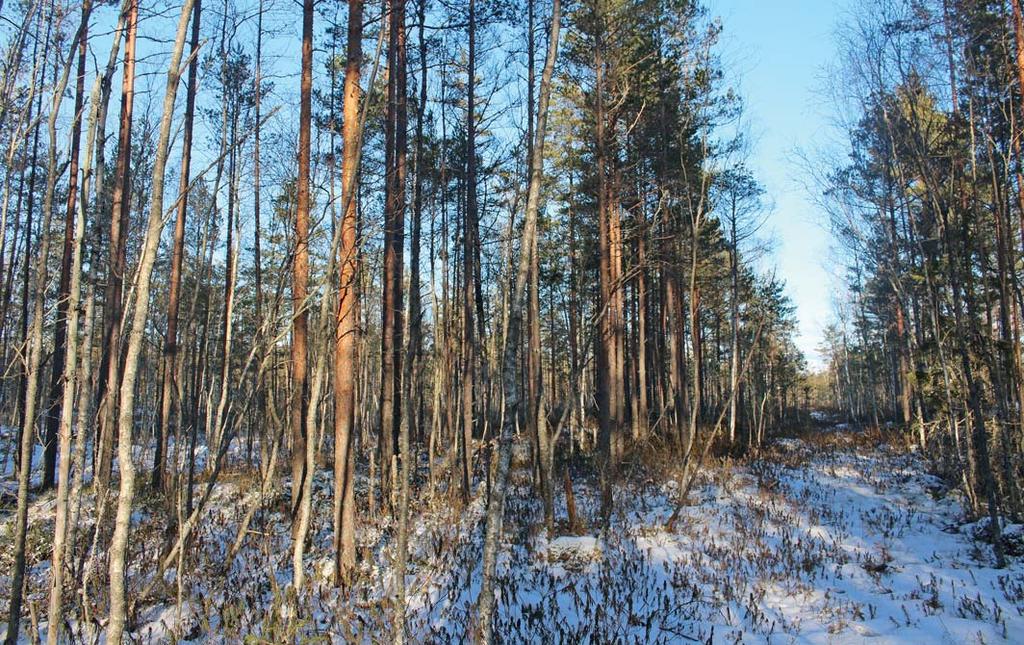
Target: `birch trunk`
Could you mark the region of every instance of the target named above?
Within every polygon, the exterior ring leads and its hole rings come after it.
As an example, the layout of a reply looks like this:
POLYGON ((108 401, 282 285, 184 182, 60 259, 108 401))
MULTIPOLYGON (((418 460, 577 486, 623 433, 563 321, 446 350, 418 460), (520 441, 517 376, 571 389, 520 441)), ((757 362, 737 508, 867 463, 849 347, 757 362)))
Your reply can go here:
POLYGON ((107 643, 121 643, 124 634, 126 619, 125 586, 126 566, 125 558, 127 549, 135 482, 135 472, 132 457, 132 442, 135 392, 139 363, 150 306, 151 279, 164 222, 163 215, 164 180, 175 101, 181 73, 180 66, 193 0, 185 0, 181 10, 168 70, 158 142, 155 152, 152 180, 152 191, 147 228, 142 248, 135 288, 136 299, 120 392, 121 405, 118 418, 118 452, 121 477, 113 537, 111 542, 109 571, 110 603, 107 638, 107 643))
MULTIPOLYGON (((71 190, 68 207, 75 215, 66 222, 73 225, 69 236, 66 232, 61 281, 67 280, 66 304, 64 310, 66 321, 65 338, 66 354, 62 363, 60 414, 58 431, 60 460, 51 565, 51 585, 48 612, 47 644, 54 645, 58 642, 62 621, 62 598, 64 582, 65 547, 68 530, 68 504, 70 484, 73 405, 75 398, 79 340, 79 313, 82 273, 82 246, 85 229, 84 204, 76 201, 78 165, 77 161, 80 133, 80 113, 83 103, 87 26, 91 11, 91 2, 87 0, 82 9, 82 25, 80 29, 75 121, 72 135, 71 190)), ((59 319, 57 336, 63 335, 60 331, 61 322, 59 319)))
POLYGON ((530 179, 526 210, 512 300, 510 304, 508 336, 505 344, 502 368, 502 383, 506 409, 499 438, 496 475, 492 493, 487 509, 482 569, 483 577, 478 603, 478 636, 481 643, 487 645, 492 641, 492 623, 495 604, 494 583, 498 544, 511 457, 511 442, 521 399, 517 378, 516 357, 522 335, 523 315, 530 264, 530 249, 537 232, 537 224, 543 168, 545 133, 552 78, 558 47, 560 20, 560 0, 553 0, 549 43, 541 80, 534 146, 529 164, 530 179))
MULTIPOLYGON (((31 475, 34 432, 36 424, 38 393, 42 367, 43 341, 43 330, 45 319, 45 294, 48 277, 47 266, 50 242, 49 230, 57 178, 57 134, 56 123, 70 74, 73 56, 69 56, 54 90, 48 125, 49 138, 46 188, 43 205, 43 216, 32 288, 35 295, 31 327, 28 338, 28 359, 25 377, 25 403, 20 441, 20 464, 17 505, 14 529, 14 566, 11 578, 11 596, 9 608, 8 629, 4 644, 13 645, 17 642, 23 593, 30 479, 31 475)), ((84 20, 72 42, 76 44, 86 25, 84 20)))

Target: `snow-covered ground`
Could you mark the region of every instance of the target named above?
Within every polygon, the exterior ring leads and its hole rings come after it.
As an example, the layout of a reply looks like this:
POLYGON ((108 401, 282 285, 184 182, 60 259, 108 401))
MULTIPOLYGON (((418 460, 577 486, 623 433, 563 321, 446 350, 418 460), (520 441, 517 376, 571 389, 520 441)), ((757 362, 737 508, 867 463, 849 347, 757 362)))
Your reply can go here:
MULTIPOLYGON (((762 459, 705 470, 701 487, 692 494, 673 532, 664 527, 675 506, 675 482, 661 485, 648 481, 617 490, 618 512, 606 533, 584 538, 558 538, 546 545, 510 547, 499 632, 512 642, 546 641, 551 634, 559 641, 677 642, 938 643, 1024 642, 1024 567, 1016 559, 1004 570, 990 568, 991 548, 975 539, 979 526, 963 523, 963 509, 938 480, 926 474, 922 458, 883 446, 856 449, 842 446, 848 435, 834 434, 810 445, 798 439, 779 439, 762 459)), ((1019 542, 1023 527, 1010 525, 1008 539, 1019 542)))
MULTIPOLYGON (((916 453, 876 443, 849 429, 775 440, 760 456, 704 468, 672 531, 665 527, 678 502, 670 465, 654 469, 626 464, 615 492, 615 511, 606 530, 598 530, 598 492, 584 465, 575 465, 573 486, 583 529, 548 540, 540 528, 541 505, 534 499, 527 461, 513 471, 499 567, 497 634, 501 642, 991 643, 1024 641, 1024 564, 1016 557, 1024 542, 1024 526, 1007 526, 1010 565, 1002 570, 991 568, 991 546, 975 538, 983 527, 967 523, 958 495, 927 473, 927 462, 916 453)), ((238 642, 250 634, 271 642, 290 642, 315 634, 334 642, 388 640, 394 525, 384 513, 370 519, 364 511, 358 536, 360 572, 353 586, 343 594, 331 586, 330 472, 324 470, 316 480, 314 524, 306 564, 310 579, 294 614, 290 600, 290 531, 280 502, 257 515, 242 552, 230 563, 224 557, 257 486, 246 474, 228 472, 219 483, 197 538, 188 551, 180 599, 175 571, 167 571, 164 585, 137 611, 135 637, 143 642, 238 642)), ((426 493, 416 495, 410 548, 408 628, 413 642, 457 642, 467 640, 479 587, 485 486, 481 482, 468 506, 426 493)), ((154 555, 162 541, 152 500, 142 499, 136 518, 129 588, 137 592, 152 576, 154 555)), ((43 548, 32 562, 30 600, 44 613, 48 563, 43 548)), ((52 515, 52 498, 37 500, 31 516, 41 538, 52 515)), ((12 517, 3 515, 0 535, 9 535, 12 517)), ((357 497, 366 502, 365 478, 357 480, 357 497)), ((0 589, 6 597, 9 574, 1 568, 0 589)), ((96 575, 102 587, 106 570, 101 555, 96 575)), ((565 518, 565 497, 556 500, 558 518, 565 518)))

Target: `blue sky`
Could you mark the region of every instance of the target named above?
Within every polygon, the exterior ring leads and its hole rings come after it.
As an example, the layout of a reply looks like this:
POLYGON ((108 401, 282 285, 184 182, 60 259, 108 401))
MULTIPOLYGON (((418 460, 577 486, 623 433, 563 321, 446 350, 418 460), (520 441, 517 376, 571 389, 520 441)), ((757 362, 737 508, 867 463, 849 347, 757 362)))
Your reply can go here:
POLYGON ((724 28, 722 50, 727 73, 745 98, 747 117, 753 137, 751 166, 775 205, 767 226, 776 240, 772 261, 796 306, 800 324, 799 344, 813 367, 820 363, 816 349, 830 315, 833 289, 829 259, 829 237, 823 213, 813 202, 803 162, 798 158, 801 151, 813 157, 817 149, 836 139, 829 116, 831 109, 825 96, 824 70, 837 56, 834 34, 848 4, 848 0, 711 0, 707 5, 711 13, 720 17, 724 28))

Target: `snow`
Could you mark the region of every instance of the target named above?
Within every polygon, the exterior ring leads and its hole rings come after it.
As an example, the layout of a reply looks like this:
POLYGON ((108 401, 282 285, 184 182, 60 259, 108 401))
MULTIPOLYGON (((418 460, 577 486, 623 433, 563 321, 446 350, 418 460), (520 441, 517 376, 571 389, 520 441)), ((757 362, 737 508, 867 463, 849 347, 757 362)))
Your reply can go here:
MULTIPOLYGON (((963 522, 964 510, 956 497, 935 498, 932 493, 943 488, 920 457, 884 446, 849 448, 836 446, 829 432, 828 441, 790 438, 776 441, 765 457, 743 464, 707 469, 673 532, 664 527, 674 508, 676 486, 648 484, 623 486, 616 492, 617 513, 604 537, 558 537, 547 546, 548 559, 532 558, 527 547, 511 547, 514 565, 505 571, 499 629, 511 641, 614 639, 630 642, 736 642, 860 643, 869 638, 879 643, 1012 642, 1024 635, 1024 568, 1018 560, 1002 571, 991 568, 991 548, 975 539, 985 532, 963 522), (594 559, 584 566, 565 566, 566 553, 594 559)), ((597 503, 593 490, 575 492, 593 514, 597 503)), ((1021 531, 1010 525, 1011 536, 1021 531)))
MULTIPOLYGON (((929 473, 924 455, 887 444, 872 444, 865 435, 821 419, 822 430, 773 440, 759 456, 711 464, 700 472, 672 530, 668 527, 681 487, 672 464, 655 469, 632 464, 614 488, 614 511, 606 524, 601 521, 599 487, 584 462, 571 464, 580 531, 570 535, 562 523, 548 539, 521 442, 510 481, 498 567, 496 632, 499 642, 611 642, 976 643, 1021 642, 1024 628, 1024 525, 1005 526, 1010 566, 995 570, 985 521, 969 521, 957 492, 929 473)), ((331 472, 319 469, 314 484, 314 518, 306 561, 309 583, 299 596, 297 612, 290 603, 291 543, 286 511, 287 475, 275 483, 275 496, 255 518, 240 554, 230 563, 225 558, 240 519, 257 494, 259 481, 229 468, 216 487, 196 538, 188 549, 181 607, 177 606, 177 571, 164 572, 164 584, 138 612, 132 635, 141 642, 235 642, 246 636, 275 642, 299 640, 317 635, 332 642, 377 642, 390 633, 393 547, 396 526, 389 514, 362 509, 356 538, 360 564, 356 581, 344 593, 332 587, 331 472)), ((409 547, 407 628, 412 642, 460 642, 472 629, 480 581, 486 492, 481 462, 471 502, 464 506, 444 491, 444 475, 436 492, 422 486, 413 497, 409 547)), ((135 511, 128 593, 137 593, 150 580, 163 535, 152 500, 141 499, 135 511)), ((49 573, 49 554, 44 547, 30 558, 29 598, 43 614, 49 573)), ((30 521, 42 531, 52 526, 53 498, 44 495, 34 501, 30 521)), ((85 497, 80 540, 91 540, 93 497, 85 497)), ((366 470, 361 466, 355 487, 361 504, 367 500, 366 470)), ((566 518, 565 499, 559 484, 555 517, 566 518)), ((0 566, 0 593, 8 594, 9 569, 0 566)), ((93 575, 96 585, 106 586, 102 556, 93 575)), ((11 513, 0 517, 0 535, 11 534, 11 513)))

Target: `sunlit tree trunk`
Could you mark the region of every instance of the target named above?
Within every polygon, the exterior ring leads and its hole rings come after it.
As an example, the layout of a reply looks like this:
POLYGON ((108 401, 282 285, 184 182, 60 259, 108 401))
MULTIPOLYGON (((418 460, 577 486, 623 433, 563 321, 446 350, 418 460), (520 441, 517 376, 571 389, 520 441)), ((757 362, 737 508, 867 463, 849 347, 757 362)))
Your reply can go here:
POLYGON ((294 222, 294 252, 292 272, 292 329, 291 362, 292 378, 290 400, 290 424, 292 439, 291 474, 291 501, 293 518, 298 509, 306 461, 305 442, 315 440, 305 435, 305 421, 307 393, 307 349, 309 258, 310 167, 313 27, 314 0, 304 0, 303 7, 299 126, 297 200, 294 222))
POLYGON ((110 253, 105 298, 104 350, 101 354, 100 374, 102 399, 99 420, 100 444, 98 449, 97 478, 101 489, 107 489, 112 466, 116 414, 122 405, 118 399, 121 380, 121 346, 123 303, 123 285, 126 268, 126 235, 131 207, 131 174, 132 116, 134 101, 138 0, 130 0, 125 27, 125 43, 118 152, 114 177, 109 244, 110 253))
POLYGON ((358 312, 356 307, 358 271, 357 208, 357 180, 359 167, 360 123, 360 68, 362 56, 362 0, 349 0, 347 56, 344 85, 343 118, 342 201, 341 241, 339 251, 340 277, 334 363, 334 479, 335 585, 340 586, 351 574, 355 566, 354 448, 355 428, 355 377, 358 334, 358 312))
POLYGON ((598 314, 599 318, 594 339, 596 360, 597 399, 599 423, 598 441, 600 454, 603 461, 602 472, 602 517, 609 517, 611 500, 610 480, 612 476, 615 411, 614 384, 612 372, 615 355, 613 340, 613 315, 612 292, 614 288, 611 264, 611 243, 609 227, 609 184, 604 92, 605 68, 602 35, 600 30, 596 37, 594 57, 595 82, 594 86, 595 146, 595 157, 597 181, 598 251, 599 256, 598 277, 599 285, 598 314))
MULTIPOLYGON (((168 69, 158 141, 155 151, 149 216, 141 253, 135 288, 135 303, 131 329, 128 340, 118 414, 118 459, 121 476, 113 534, 109 553, 110 591, 110 607, 107 636, 107 643, 120 643, 124 634, 127 611, 125 592, 126 556, 134 495, 135 476, 132 451, 134 408, 139 364, 150 305, 151 278, 163 227, 163 202, 164 180, 176 94, 180 77, 180 66, 193 0, 185 0, 180 15, 168 69)), ((134 46, 125 50, 134 53, 134 46)), ((136 6, 132 13, 138 15, 136 6)))

